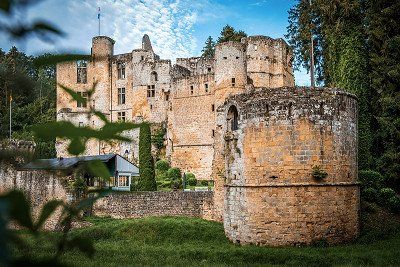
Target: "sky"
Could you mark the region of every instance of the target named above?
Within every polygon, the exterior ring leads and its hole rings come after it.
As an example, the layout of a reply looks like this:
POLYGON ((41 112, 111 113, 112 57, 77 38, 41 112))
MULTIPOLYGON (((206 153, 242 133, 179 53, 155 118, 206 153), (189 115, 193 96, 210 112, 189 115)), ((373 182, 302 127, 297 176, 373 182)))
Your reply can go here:
MULTIPOLYGON (((100 6, 100 34, 109 36, 115 40, 115 54, 126 53, 140 47, 143 34, 149 34, 155 52, 165 59, 170 59, 174 62, 175 58, 199 56, 208 36, 212 36, 215 41, 224 25, 228 24, 239 30, 243 30, 249 35, 265 35, 274 38, 284 38, 287 25, 288 10, 295 4, 296 0, 42 0, 17 16, 24 21, 33 21, 38 19, 50 21, 65 33, 65 37, 60 37, 48 42, 33 38, 23 43, 5 38, 0 38, 0 47, 6 51, 13 45, 29 54, 37 55, 46 52, 58 53, 65 52, 71 52, 90 53, 91 38, 99 34, 97 13, 100 6)), ((295 72, 296 85, 310 85, 309 77, 305 70, 295 72)), ((0 16, 0 20, 4 21, 4 17, 0 16)))

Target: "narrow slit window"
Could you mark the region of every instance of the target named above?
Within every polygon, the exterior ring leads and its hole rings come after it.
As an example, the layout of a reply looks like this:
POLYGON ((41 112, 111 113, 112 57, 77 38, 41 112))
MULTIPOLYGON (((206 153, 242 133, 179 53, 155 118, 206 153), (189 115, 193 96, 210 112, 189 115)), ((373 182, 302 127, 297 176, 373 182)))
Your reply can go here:
POLYGON ((190 92, 193 96, 194 89, 193 85, 191 85, 190 88, 190 92))
POLYGON ((205 86, 205 91, 207 94, 208 90, 208 84, 207 83, 203 86, 205 86))
POLYGON ((235 87, 236 81, 236 79, 234 78, 231 79, 232 87, 235 87))

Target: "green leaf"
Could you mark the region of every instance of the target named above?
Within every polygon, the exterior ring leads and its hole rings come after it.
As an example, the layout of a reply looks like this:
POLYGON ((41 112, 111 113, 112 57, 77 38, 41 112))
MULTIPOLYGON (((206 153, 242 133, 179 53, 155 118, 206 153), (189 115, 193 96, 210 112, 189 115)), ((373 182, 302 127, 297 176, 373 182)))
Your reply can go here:
POLYGON ((76 54, 63 54, 53 55, 48 54, 37 57, 33 62, 36 67, 50 66, 55 65, 58 63, 75 61, 80 60, 90 60, 91 56, 90 55, 76 54))
POLYGON ((74 100, 78 102, 78 104, 82 104, 86 103, 86 99, 72 89, 67 87, 63 85, 58 83, 59 86, 71 96, 74 100))
POLYGON ((59 200, 51 200, 44 205, 41 211, 41 213, 35 227, 36 232, 38 230, 42 227, 45 222, 58 207, 62 205, 63 202, 59 200))
POLYGON ((23 192, 18 190, 13 190, 8 193, 4 198, 8 200, 9 208, 9 214, 10 218, 16 221, 20 226, 28 228, 30 230, 34 231, 33 221, 31 215, 31 207, 29 202, 26 198, 23 192))
POLYGON ((86 162, 85 167, 89 173, 93 175, 94 177, 98 177, 102 178, 103 181, 108 181, 110 177, 110 174, 108 169, 105 164, 101 161, 100 160, 96 160, 94 161, 86 162))
POLYGON ((107 123, 109 123, 109 120, 107 118, 102 112, 98 111, 95 111, 93 112, 95 116, 96 116, 104 122, 107 123))
POLYGON ((80 250, 81 252, 85 253, 88 257, 92 258, 95 252, 94 246, 93 245, 93 241, 90 239, 84 238, 80 236, 74 236, 74 237, 68 240, 67 242, 67 246, 70 248, 76 248, 80 250))
POLYGON ((78 155, 84 152, 85 150, 85 146, 86 142, 81 138, 73 138, 70 143, 68 147, 68 152, 73 155, 78 155))
POLYGON ((32 31, 37 31, 50 32, 57 35, 64 35, 64 33, 60 30, 53 26, 45 22, 41 21, 36 21, 32 26, 32 31))
POLYGON ((0 10, 2 10, 7 13, 10 11, 11 3, 11 1, 9 0, 0 0, 0 10))

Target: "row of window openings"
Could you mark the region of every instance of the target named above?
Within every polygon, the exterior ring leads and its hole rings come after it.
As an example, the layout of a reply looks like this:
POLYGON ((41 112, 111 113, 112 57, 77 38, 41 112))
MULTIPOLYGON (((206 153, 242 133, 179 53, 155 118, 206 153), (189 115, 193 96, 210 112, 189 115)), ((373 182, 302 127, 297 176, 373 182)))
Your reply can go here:
MULTIPOLYGON (((77 61, 77 83, 87 84, 87 61, 83 60, 79 60, 81 61, 77 61)), ((119 80, 124 79, 126 78, 125 65, 125 63, 118 63, 117 66, 117 75, 119 80)), ((156 72, 152 72, 151 75, 151 79, 154 81, 158 81, 158 75, 156 72)))

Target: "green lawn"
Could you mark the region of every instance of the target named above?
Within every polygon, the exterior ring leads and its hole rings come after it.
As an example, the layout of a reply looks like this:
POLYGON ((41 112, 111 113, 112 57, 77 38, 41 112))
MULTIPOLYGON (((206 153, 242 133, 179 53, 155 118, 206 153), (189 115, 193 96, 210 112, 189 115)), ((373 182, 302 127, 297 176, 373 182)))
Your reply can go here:
MULTIPOLYGON (((387 213, 376 212, 363 214, 363 226, 367 232, 363 233, 359 240, 351 244, 328 247, 302 247, 274 248, 250 246, 241 246, 230 243, 225 237, 222 224, 193 218, 171 217, 119 220, 107 218, 88 218, 94 226, 74 230, 71 234, 94 239, 96 252, 92 260, 77 251, 70 251, 61 257, 62 263, 75 266, 113 266, 136 265, 177 265, 181 266, 192 265, 204 266, 209 265, 277 265, 330 266, 334 265, 359 266, 371 265, 380 266, 400 266, 400 232, 394 233, 396 229, 400 229, 398 218, 388 217, 387 213)), ((54 249, 47 237, 55 238, 60 234, 46 233, 47 238, 41 238, 36 241, 29 239, 35 245, 32 254, 39 259, 53 255, 54 249)))

